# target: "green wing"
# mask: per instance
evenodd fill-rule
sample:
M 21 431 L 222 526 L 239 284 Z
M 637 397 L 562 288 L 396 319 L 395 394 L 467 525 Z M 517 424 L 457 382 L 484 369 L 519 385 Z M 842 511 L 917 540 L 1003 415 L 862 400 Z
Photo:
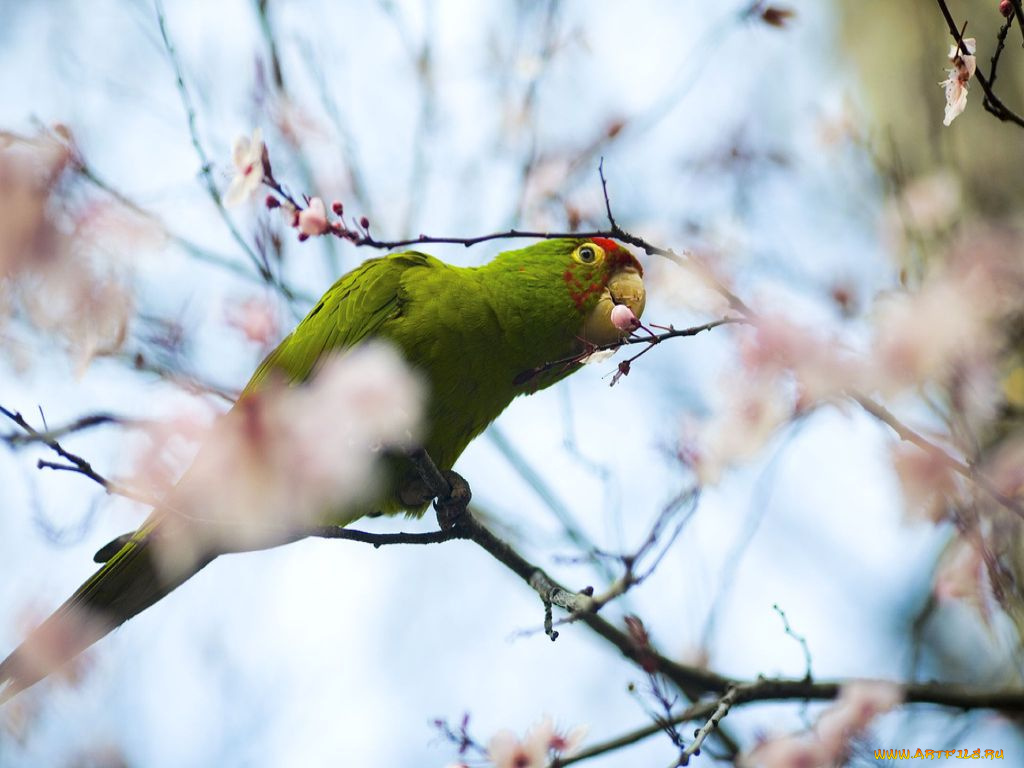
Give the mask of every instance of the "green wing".
M 417 252 L 404 252 L 370 260 L 342 277 L 330 288 L 290 335 L 262 362 L 243 391 L 243 395 L 257 391 L 276 379 L 290 384 L 303 382 L 315 372 L 318 363 L 326 353 L 350 348 L 378 333 L 385 324 L 401 315 L 407 295 L 401 283 L 407 269 L 438 266 L 442 263 L 428 255 Z

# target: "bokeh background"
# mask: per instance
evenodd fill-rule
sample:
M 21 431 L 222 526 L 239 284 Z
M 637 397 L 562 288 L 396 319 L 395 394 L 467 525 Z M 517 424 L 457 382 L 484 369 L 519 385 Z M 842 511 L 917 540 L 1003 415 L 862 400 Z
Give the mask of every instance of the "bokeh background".
M 749 303 L 863 345 L 876 299 L 924 273 L 936 243 L 963 220 L 1012 223 L 1019 217 L 1020 131 L 982 112 L 977 90 L 953 126 L 942 126 L 949 34 L 932 2 L 789 2 L 794 15 L 773 26 L 749 2 L 307 2 L 75 1 L 0 1 L 0 128 L 28 137 L 58 131 L 72 138 L 88 170 L 60 183 L 60 275 L 4 288 L 0 332 L 0 404 L 53 426 L 98 411 L 145 419 L 212 418 L 273 345 L 337 276 L 375 253 L 322 237 L 299 243 L 280 217 L 255 203 L 227 210 L 230 228 L 208 193 L 202 167 L 222 192 L 232 178 L 232 141 L 260 126 L 278 177 L 294 191 L 339 200 L 382 238 L 605 226 L 599 158 L 618 222 L 653 243 L 698 254 Z M 221 558 L 168 598 L 97 645 L 68 679 L 44 683 L 0 713 L 0 766 L 446 765 L 456 753 L 432 722 L 470 715 L 470 731 L 482 741 L 502 727 L 522 732 L 546 712 L 565 725 L 586 724 L 594 741 L 649 722 L 644 696 L 626 690 L 643 676 L 582 626 L 566 626 L 553 644 L 541 632 L 542 606 L 527 587 L 470 543 L 375 549 L 348 542 L 306 541 L 276 550 Z M 791 420 L 702 490 L 695 512 L 650 579 L 608 610 L 609 619 L 636 612 L 665 654 L 736 676 L 805 674 L 802 647 L 785 633 L 776 605 L 808 643 L 814 676 L 1012 681 L 1017 638 L 996 607 L 934 600 L 936 566 L 955 532 L 908 516 L 891 456 L 893 433 L 850 402 Z M 569 585 L 603 584 L 604 574 L 578 556 L 556 511 L 564 508 L 599 548 L 618 553 L 637 547 L 665 504 L 695 483 L 680 454 L 693 424 L 712 417 L 739 369 L 736 333 L 718 329 L 652 349 L 612 388 L 614 361 L 589 366 L 562 385 L 516 402 L 458 463 L 487 519 L 526 554 Z M 139 523 L 147 509 L 106 494 L 83 477 L 35 469 L 42 448 L 0 449 L 0 651 L 5 652 L 91 572 L 94 549 Z M 850 764 L 871 765 L 874 747 L 1004 747 L 1008 764 L 1024 753 L 1018 729 L 1000 715 L 913 708 L 880 718 Z M 645 320 L 680 327 L 718 318 L 723 305 L 694 275 L 656 257 L 645 257 L 650 298 Z M 149 442 L 141 432 L 105 426 L 63 441 L 109 476 L 126 477 Z M 803 728 L 821 705 L 773 704 L 737 709 L 726 720 L 742 743 Z M 951 3 L 987 62 L 1001 21 L 995 4 Z M 676 752 L 667 739 L 654 737 L 593 766 L 669 764 Z M 1014 27 L 998 80 L 1005 101 L 1022 105 L 1020 38 Z M 429 248 L 453 264 L 481 264 L 510 243 Z M 264 255 L 299 297 L 290 302 L 261 282 L 245 249 Z M 922 397 L 897 402 L 919 426 L 935 422 Z M 429 521 L 367 521 L 369 531 L 429 530 Z M 923 211 L 911 238 L 899 212 L 920 199 Z M 161 35 L 158 13 L 177 57 L 177 73 Z

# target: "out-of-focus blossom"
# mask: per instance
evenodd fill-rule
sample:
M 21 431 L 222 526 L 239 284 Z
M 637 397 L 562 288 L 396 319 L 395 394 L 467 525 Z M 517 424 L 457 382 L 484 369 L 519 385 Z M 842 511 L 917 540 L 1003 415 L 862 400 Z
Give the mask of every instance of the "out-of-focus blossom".
M 550 715 L 545 715 L 539 723 L 533 727 L 528 735 L 527 740 L 535 739 L 543 741 L 549 751 L 563 757 L 571 756 L 579 749 L 589 730 L 586 725 L 577 726 L 569 730 L 559 730 Z
M 823 768 L 843 764 L 851 739 L 862 734 L 876 717 L 893 709 L 904 700 L 901 686 L 879 681 L 856 681 L 844 685 L 835 703 L 821 714 L 813 730 L 807 733 L 786 735 L 766 740 L 740 758 L 740 764 L 746 768 Z
M 976 38 L 965 38 L 963 42 L 969 53 L 964 54 L 957 43 L 950 47 L 949 59 L 953 65 L 948 72 L 947 79 L 940 83 L 945 89 L 946 104 L 943 124 L 948 127 L 955 118 L 963 112 L 966 107 L 968 91 L 968 82 L 974 76 L 976 69 Z
M 816 740 L 790 735 L 767 740 L 742 756 L 739 762 L 744 768 L 823 768 L 827 765 L 824 747 Z
M 250 298 L 243 301 L 229 304 L 226 308 L 225 314 L 228 325 L 241 331 L 248 340 L 256 343 L 263 347 L 268 347 L 278 339 L 280 334 L 278 317 L 272 302 L 265 298 Z
M 765 445 L 774 433 L 794 412 L 792 397 L 785 392 L 776 378 L 751 376 L 732 377 L 718 390 L 720 401 L 712 418 L 700 425 L 692 443 L 694 447 L 690 457 L 694 470 L 703 485 L 715 484 L 728 467 L 753 456 Z
M 385 449 L 403 450 L 413 445 L 419 429 L 423 395 L 422 383 L 392 348 L 375 342 L 326 361 L 308 385 L 286 388 L 272 386 L 243 397 L 232 411 L 214 425 L 184 477 L 166 496 L 167 506 L 183 518 L 204 520 L 203 526 L 181 525 L 179 531 L 169 524 L 160 548 L 168 568 L 188 567 L 209 546 L 223 550 L 256 548 L 281 542 L 291 533 L 326 521 L 344 522 L 366 512 L 357 506 L 373 497 L 379 482 L 378 461 Z
M 496 733 L 490 740 L 487 747 L 487 756 L 496 768 L 544 768 L 547 763 L 548 749 L 542 741 L 535 739 L 520 739 L 512 730 L 503 730 Z
M 815 732 L 827 755 L 834 759 L 845 753 L 851 739 L 863 733 L 877 716 L 890 711 L 902 703 L 904 696 L 902 688 L 896 684 L 880 681 L 854 681 L 843 686 L 835 703 L 821 714 L 815 726 Z
M 933 593 L 938 600 L 962 600 L 976 607 L 982 616 L 987 615 L 988 598 L 984 580 L 985 569 L 984 558 L 980 548 L 981 544 L 959 535 L 951 543 L 941 558 L 933 578 Z
M 60 622 L 44 622 L 36 626 L 35 620 L 27 623 L 34 628 L 30 635 L 30 640 L 25 643 L 24 652 L 17 655 L 18 668 L 14 671 L 17 677 L 35 678 L 56 674 L 58 679 L 73 686 L 81 682 L 91 665 L 91 658 L 89 654 L 77 656 L 69 662 L 68 648 L 77 648 L 84 637 L 100 638 L 107 632 L 103 622 L 99 617 L 90 617 L 79 612 L 64 616 Z
M 329 226 L 325 204 L 321 198 L 313 197 L 309 202 L 307 208 L 298 213 L 297 228 L 302 235 L 309 236 L 315 236 L 323 234 L 328 230 Z
M 72 196 L 76 153 L 69 129 L 64 129 L 30 138 L 0 132 L 0 321 L 18 312 L 29 324 L 66 342 L 80 372 L 94 356 L 114 353 L 122 346 L 133 310 L 133 298 L 128 281 L 128 260 L 117 260 L 118 253 L 136 249 L 139 238 L 155 228 L 135 215 L 114 215 L 112 203 L 102 205 Z
M 645 267 L 645 284 L 649 285 L 649 293 L 697 314 L 720 317 L 729 310 L 729 302 L 716 287 L 716 283 L 725 285 L 729 280 L 718 265 L 721 260 L 702 253 L 691 253 L 689 258 L 683 265 L 663 260 L 655 260 Z
M 976 295 L 969 286 L 954 279 L 941 278 L 928 281 L 915 293 L 890 295 L 879 304 L 874 321 L 876 336 L 873 353 L 876 369 L 872 378 L 876 387 L 887 394 L 918 386 L 927 381 L 945 379 L 966 356 L 979 354 L 991 337 L 988 328 L 988 307 L 985 295 Z
M 531 728 L 522 740 L 515 733 L 506 729 L 495 734 L 489 742 L 487 750 L 488 757 L 496 768 L 538 768 L 548 765 L 550 757 L 568 757 L 576 752 L 585 737 L 588 730 L 586 726 L 579 726 L 568 731 L 559 730 L 550 716 L 546 715 Z
M 740 330 L 740 354 L 745 370 L 756 375 L 776 377 L 791 374 L 799 386 L 799 405 L 801 409 L 850 389 L 855 389 L 862 384 L 863 365 L 836 339 L 825 336 L 780 314 L 766 314 Z
M 265 174 L 264 156 L 265 148 L 260 128 L 256 128 L 251 137 L 238 137 L 233 146 L 232 157 L 236 172 L 224 197 L 225 206 L 235 206 L 252 197 L 259 189 Z
M 897 254 L 903 253 L 908 245 L 919 242 L 922 237 L 927 238 L 950 229 L 958 220 L 962 204 L 962 187 L 959 178 L 951 171 L 943 169 L 908 181 L 898 195 L 888 201 L 881 218 L 883 235 L 892 251 Z
M 49 202 L 61 177 L 72 159 L 69 146 L 46 134 L 36 137 L 22 137 L 0 131 L 0 280 L 11 275 L 32 262 L 47 259 L 61 238 L 48 209 Z
M 891 453 L 893 466 L 897 474 L 907 511 L 913 516 L 932 522 L 939 522 L 945 518 L 951 501 L 957 490 L 956 475 L 942 456 L 934 451 L 925 451 L 916 446 L 902 443 L 893 446 Z
M 177 406 L 171 418 L 150 420 L 140 432 L 142 443 L 129 442 L 126 449 L 130 464 L 129 482 L 133 485 L 151 489 L 154 495 L 164 495 L 174 484 L 194 458 L 198 446 L 209 436 L 215 416 L 210 409 Z

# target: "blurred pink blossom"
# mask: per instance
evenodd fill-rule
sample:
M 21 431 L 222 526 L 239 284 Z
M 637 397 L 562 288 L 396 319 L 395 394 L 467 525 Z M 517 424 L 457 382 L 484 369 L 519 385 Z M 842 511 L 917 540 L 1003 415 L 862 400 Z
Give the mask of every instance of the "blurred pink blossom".
M 738 763 L 745 768 L 824 768 L 827 764 L 825 751 L 822 745 L 816 740 L 790 735 L 767 740 L 742 756 Z
M 488 741 L 487 754 L 495 768 L 544 768 L 547 764 L 548 751 L 546 742 L 536 738 L 520 740 L 512 730 L 500 730 Z
M 960 179 L 953 171 L 944 168 L 908 181 L 899 193 L 887 202 L 881 218 L 881 230 L 889 248 L 898 255 L 921 240 L 922 236 L 926 238 L 949 229 L 957 221 L 962 209 L 962 187 Z
M 153 225 L 119 207 L 124 216 L 112 216 L 113 204 L 96 204 L 91 196 L 72 196 L 77 165 L 75 150 L 69 129 L 64 127 L 29 138 L 0 131 L 0 321 L 22 309 L 21 317 L 36 329 L 49 333 L 66 343 L 80 373 L 96 355 L 111 354 L 121 349 L 135 305 L 129 281 L 130 261 L 117 256 L 135 249 L 139 238 L 154 229 Z
M 879 681 L 854 681 L 843 686 L 836 701 L 820 715 L 812 731 L 804 734 L 794 734 L 768 739 L 741 757 L 740 764 L 746 768 L 823 768 L 843 764 L 851 739 L 862 734 L 876 717 L 893 709 L 903 701 L 903 689 L 895 684 Z
M 301 234 L 308 236 L 320 235 L 326 232 L 329 227 L 325 205 L 322 199 L 314 196 L 309 202 L 307 208 L 298 213 L 297 227 Z
M 881 301 L 874 316 L 875 336 L 873 352 L 873 384 L 884 393 L 891 395 L 906 389 L 919 386 L 929 381 L 944 380 L 961 361 L 982 351 L 986 339 L 990 338 L 987 326 L 992 305 L 985 291 L 974 291 L 970 285 L 953 276 L 942 276 L 926 280 L 917 292 L 890 295 Z
M 575 753 L 585 737 L 588 730 L 586 726 L 578 726 L 568 731 L 560 731 L 550 716 L 546 715 L 530 729 L 522 741 L 510 730 L 502 730 L 495 734 L 488 744 L 488 757 L 496 768 L 541 768 L 548 765 L 550 756 L 568 757 Z
M 264 157 L 265 147 L 260 129 L 256 128 L 250 137 L 238 137 L 233 145 L 232 158 L 236 172 L 224 197 L 224 204 L 229 207 L 237 205 L 252 197 L 260 188 L 265 174 Z
M 750 375 L 739 375 L 728 378 L 717 391 L 719 402 L 712 417 L 700 425 L 693 439 L 689 457 L 700 482 L 705 485 L 716 483 L 727 468 L 753 456 L 768 442 L 778 427 L 785 423 L 794 413 L 794 398 L 784 390 L 776 377 Z
M 900 483 L 906 509 L 912 516 L 936 523 L 946 518 L 952 497 L 957 492 L 957 477 L 943 456 L 933 451 L 926 451 L 914 445 L 900 443 L 894 445 L 891 450 L 892 463 Z
M 988 596 L 985 586 L 985 565 L 980 543 L 971 540 L 964 536 L 956 536 L 941 558 L 933 578 L 933 593 L 939 601 L 962 600 L 974 606 L 984 617 L 987 613 Z
M 31 137 L 25 137 L 0 131 L 0 279 L 11 276 L 27 265 L 48 259 L 55 250 L 54 246 L 61 238 L 48 209 L 51 197 L 60 178 L 71 162 L 72 156 L 68 146 L 47 134 Z
M 863 363 L 836 338 L 828 336 L 797 323 L 779 313 L 764 315 L 740 331 L 739 351 L 745 370 L 755 375 L 768 376 L 792 375 L 799 387 L 799 404 L 802 409 L 860 386 L 863 382 Z
M 346 524 L 369 511 L 359 505 L 374 497 L 380 478 L 377 466 L 385 448 L 401 451 L 413 446 L 419 433 L 423 394 L 423 384 L 389 345 L 372 343 L 326 361 L 308 384 L 294 387 L 272 387 L 246 395 L 211 428 L 190 468 L 166 496 L 166 505 L 184 520 L 198 519 L 205 525 L 168 526 L 161 542 L 168 568 L 187 567 L 209 547 L 224 551 L 272 546 L 296 531 L 327 522 Z
M 256 343 L 263 347 L 268 347 L 279 339 L 280 333 L 278 317 L 273 303 L 265 297 L 254 297 L 241 301 L 237 301 L 227 304 L 225 314 L 228 325 L 241 331 L 248 340 Z
M 847 751 L 850 740 L 866 730 L 876 717 L 893 709 L 902 703 L 904 696 L 902 688 L 896 684 L 880 681 L 854 681 L 844 685 L 836 702 L 822 713 L 815 726 L 815 732 L 827 755 L 837 759 Z

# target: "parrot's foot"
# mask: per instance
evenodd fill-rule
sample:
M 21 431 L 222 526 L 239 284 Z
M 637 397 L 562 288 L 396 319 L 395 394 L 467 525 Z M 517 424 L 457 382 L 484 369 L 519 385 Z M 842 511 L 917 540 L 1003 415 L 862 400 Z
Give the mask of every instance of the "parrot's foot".
M 448 530 L 456 526 L 460 518 L 466 513 L 468 505 L 472 497 L 471 489 L 467 481 L 459 474 L 450 470 L 442 470 L 442 474 L 449 485 L 450 493 L 446 498 L 435 498 L 434 505 L 439 526 L 443 530 Z

